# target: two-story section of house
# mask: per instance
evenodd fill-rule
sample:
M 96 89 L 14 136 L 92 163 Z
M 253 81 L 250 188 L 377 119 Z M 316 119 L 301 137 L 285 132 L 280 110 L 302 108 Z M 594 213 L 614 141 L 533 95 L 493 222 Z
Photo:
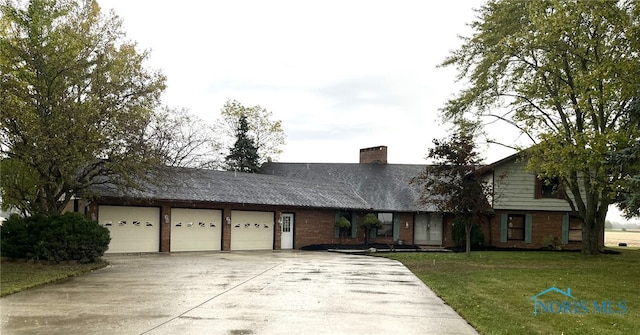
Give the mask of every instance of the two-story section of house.
M 582 240 L 582 223 L 578 216 L 574 214 L 564 197 L 568 196 L 560 186 L 557 178 L 541 180 L 535 174 L 526 171 L 526 161 L 517 153 L 484 167 L 484 178 L 493 185 L 493 195 L 491 200 L 495 215 L 491 218 L 489 226 L 484 229 L 485 237 L 488 241 L 488 245 L 501 248 L 514 248 L 535 249 L 551 247 L 573 250 L 580 249 Z M 602 231 L 602 242 L 604 236 Z

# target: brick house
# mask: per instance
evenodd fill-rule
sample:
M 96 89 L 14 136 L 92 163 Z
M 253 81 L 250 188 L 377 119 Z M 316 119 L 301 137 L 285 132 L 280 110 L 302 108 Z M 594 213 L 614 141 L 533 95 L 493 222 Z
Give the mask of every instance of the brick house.
M 483 231 L 487 245 L 502 248 L 538 249 L 552 245 L 571 250 L 580 250 L 582 240 L 582 224 L 580 219 L 571 209 L 564 197 L 568 196 L 559 185 L 557 178 L 545 180 L 538 179 L 535 174 L 525 171 L 526 163 L 519 154 L 515 154 L 483 167 L 484 178 L 493 185 L 493 193 L 492 206 L 495 214 L 491 217 L 488 225 L 483 226 Z M 600 234 L 601 247 L 604 247 L 604 229 Z
M 400 243 L 452 248 L 451 216 L 437 212 L 436 206 L 419 204 L 419 189 L 408 182 L 424 169 L 425 165 L 387 164 L 387 146 L 360 149 L 360 163 L 265 163 L 258 174 L 183 168 L 170 168 L 154 185 L 147 185 L 138 190 L 123 190 L 105 185 L 94 190 L 100 197 L 86 206 L 86 215 L 110 229 L 112 240 L 108 252 L 166 252 L 171 251 L 296 249 L 315 244 L 363 244 L 365 232 L 358 225 L 367 213 L 375 213 L 383 223 L 383 227 L 371 232 L 370 243 Z M 509 197 L 495 197 L 494 206 L 496 213 L 484 227 L 485 245 L 500 247 L 540 248 L 548 235 L 566 241 L 569 247 L 579 247 L 576 232 L 563 200 L 546 198 L 534 203 L 535 177 L 528 178 L 515 159 L 507 158 L 486 167 L 486 178 L 508 172 L 512 177 L 495 182 L 496 191 L 513 194 Z M 350 221 L 352 228 L 340 230 L 333 225 L 342 215 Z M 523 195 L 530 193 L 530 199 Z

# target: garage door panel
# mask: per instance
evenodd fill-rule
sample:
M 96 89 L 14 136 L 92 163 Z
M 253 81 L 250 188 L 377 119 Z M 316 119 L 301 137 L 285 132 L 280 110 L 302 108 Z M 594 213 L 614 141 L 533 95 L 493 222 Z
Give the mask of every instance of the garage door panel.
M 99 223 L 107 228 L 110 232 L 111 240 L 107 253 L 128 252 L 155 252 L 159 251 L 159 233 L 160 225 L 159 221 L 160 209 L 155 207 L 110 206 L 99 206 Z
M 172 208 L 171 213 L 171 251 L 200 251 L 221 250 L 222 212 L 219 210 Z
M 232 211 L 231 222 L 231 250 L 269 250 L 273 249 L 274 228 L 274 212 L 242 211 Z

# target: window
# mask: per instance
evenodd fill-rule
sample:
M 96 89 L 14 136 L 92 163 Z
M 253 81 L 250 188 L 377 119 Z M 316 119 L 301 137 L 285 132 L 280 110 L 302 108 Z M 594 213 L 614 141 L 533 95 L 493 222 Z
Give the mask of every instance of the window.
M 377 215 L 378 219 L 382 222 L 382 227 L 378 229 L 377 230 L 377 236 L 390 237 L 394 236 L 393 235 L 393 214 L 391 213 L 378 213 Z
M 554 198 L 552 199 L 562 198 L 561 189 L 559 188 L 560 182 L 559 178 L 556 177 L 552 178 L 544 178 L 542 179 L 536 178 L 535 197 L 536 199 L 545 198 Z
M 568 237 L 569 241 L 581 242 L 582 240 L 582 221 L 577 217 L 571 216 L 570 219 L 569 224 L 569 228 Z
M 518 240 L 523 241 L 525 236 L 525 215 L 508 215 L 508 221 L 507 240 Z

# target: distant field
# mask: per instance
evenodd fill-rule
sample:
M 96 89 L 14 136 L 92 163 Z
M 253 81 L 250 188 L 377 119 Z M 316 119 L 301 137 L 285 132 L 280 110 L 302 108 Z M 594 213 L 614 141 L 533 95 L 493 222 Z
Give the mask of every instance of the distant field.
M 627 247 L 640 247 L 640 229 L 628 229 L 627 231 L 613 230 L 605 230 L 605 246 L 618 246 L 619 243 L 627 243 Z

